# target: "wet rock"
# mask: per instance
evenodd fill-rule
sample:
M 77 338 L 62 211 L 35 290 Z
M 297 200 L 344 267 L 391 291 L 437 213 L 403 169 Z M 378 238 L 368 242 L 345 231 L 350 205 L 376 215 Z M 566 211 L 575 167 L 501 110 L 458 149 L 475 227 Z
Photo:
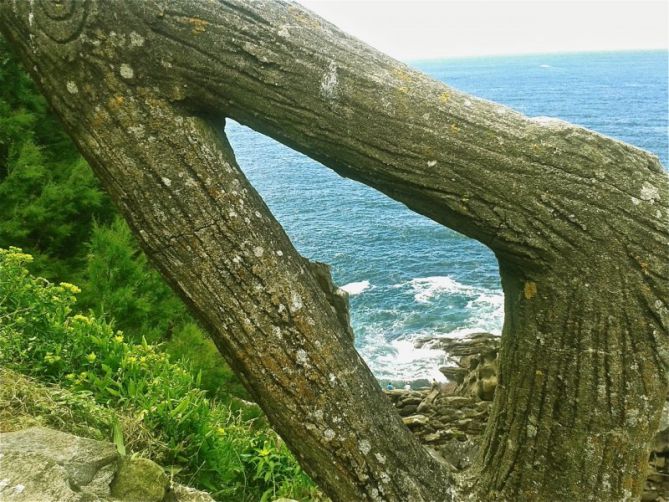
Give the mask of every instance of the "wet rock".
M 649 462 L 649 475 L 646 481 L 644 494 L 642 500 L 646 501 L 663 502 L 669 501 L 669 399 L 664 407 L 660 423 L 660 427 L 658 432 L 655 437 L 653 444 Z
M 354 339 L 354 333 L 350 324 L 349 301 L 349 296 L 346 291 L 336 286 L 331 275 L 331 267 L 327 264 L 320 262 L 304 259 L 307 265 L 316 279 L 319 286 L 325 294 L 332 310 L 336 315 L 340 324 L 353 341 Z
M 425 443 L 432 443 L 437 441 L 442 438 L 443 431 L 438 430 L 438 431 L 433 433 L 427 434 L 422 438 Z
M 479 445 L 478 441 L 468 438 L 463 441 L 462 439 L 453 439 L 446 441 L 439 447 L 438 451 L 440 455 L 458 470 L 464 470 L 472 465 L 478 452 Z
M 414 404 L 410 405 L 401 407 L 398 407 L 400 416 L 405 417 L 412 415 L 416 413 L 418 408 L 418 405 Z
M 463 383 L 469 372 L 468 368 L 452 367 L 442 367 L 438 370 L 450 381 L 455 382 L 459 384 Z
M 459 339 L 427 338 L 418 342 L 416 346 L 446 351 L 451 363 L 440 371 L 452 382 L 422 391 L 423 399 L 415 411 L 425 418 L 410 428 L 419 440 L 457 469 L 467 469 L 475 460 L 488 419 L 491 404 L 497 384 L 498 365 L 497 360 L 500 338 L 486 333 L 479 333 Z M 649 461 L 649 471 L 642 500 L 648 502 L 669 502 L 669 399 L 664 407 L 659 431 L 655 437 Z M 402 404 L 406 398 L 401 391 L 396 391 L 390 398 L 402 414 Z
M 418 406 L 423 400 L 424 396 L 418 392 L 410 392 L 409 395 L 403 398 L 398 402 L 398 406 L 402 407 L 403 406 L 414 405 Z

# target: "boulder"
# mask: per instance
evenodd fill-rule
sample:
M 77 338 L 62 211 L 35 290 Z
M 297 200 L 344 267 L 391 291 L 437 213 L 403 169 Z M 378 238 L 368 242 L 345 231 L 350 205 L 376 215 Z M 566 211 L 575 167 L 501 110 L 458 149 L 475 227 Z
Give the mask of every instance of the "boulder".
M 109 497 L 109 485 L 115 472 L 119 457 L 113 444 L 83 438 L 41 427 L 33 427 L 22 431 L 0 434 L 0 499 L 5 500 L 33 502 L 45 501 L 76 502 L 104 500 Z
M 169 480 L 160 466 L 148 459 L 144 458 L 130 458 L 123 459 L 111 484 L 111 495 L 115 498 L 123 500 L 133 500 L 149 502 L 161 502 L 165 496 L 169 484 Z
M 429 420 L 426 416 L 422 415 L 411 415 L 413 416 L 404 417 L 403 420 L 404 424 L 410 428 L 418 426 L 423 426 L 427 424 Z
M 162 468 L 150 460 L 139 457 L 121 457 L 113 444 L 84 438 L 42 427 L 32 427 L 19 431 L 0 434 L 0 500 L 23 502 L 109 502 L 114 501 L 141 502 L 213 502 L 213 498 L 206 493 L 177 484 L 171 485 Z

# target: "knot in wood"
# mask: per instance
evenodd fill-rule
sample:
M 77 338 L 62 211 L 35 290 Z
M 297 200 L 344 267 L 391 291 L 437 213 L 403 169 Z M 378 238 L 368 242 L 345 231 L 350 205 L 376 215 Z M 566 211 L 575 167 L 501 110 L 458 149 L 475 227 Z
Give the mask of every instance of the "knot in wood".
M 69 42 L 78 38 L 82 31 L 88 15 L 90 4 L 89 0 L 38 0 L 34 3 L 29 16 L 29 20 L 30 24 L 35 23 L 37 30 L 45 35 L 50 39 L 61 44 Z

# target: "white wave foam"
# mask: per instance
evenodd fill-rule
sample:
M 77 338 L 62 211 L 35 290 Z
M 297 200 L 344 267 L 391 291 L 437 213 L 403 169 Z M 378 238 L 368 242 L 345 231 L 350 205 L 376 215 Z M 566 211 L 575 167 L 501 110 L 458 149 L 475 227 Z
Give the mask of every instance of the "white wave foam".
M 438 369 L 450 359 L 443 351 L 431 349 L 427 346 L 418 349 L 413 345 L 417 339 L 428 337 L 460 338 L 473 333 L 482 332 L 500 334 L 504 318 L 504 296 L 502 290 L 465 285 L 448 276 L 433 276 L 422 278 L 417 278 L 391 287 L 409 289 L 417 303 L 431 303 L 442 295 L 457 295 L 461 301 L 465 299 L 467 314 L 459 326 L 451 326 L 447 331 L 442 328 L 432 328 L 416 331 L 409 327 L 416 324 L 415 313 L 410 311 L 388 311 L 392 316 L 392 320 L 359 325 L 356 330 L 359 334 L 358 343 L 359 351 L 378 379 L 398 380 L 433 379 L 443 382 L 445 378 Z M 387 340 L 387 334 L 400 334 L 399 338 L 391 341 Z
M 346 291 L 349 295 L 354 296 L 360 294 L 371 287 L 370 282 L 366 280 L 362 281 L 352 282 L 340 287 L 340 289 Z
M 363 359 L 367 361 L 376 377 L 382 380 L 386 379 L 395 381 L 400 380 L 412 381 L 418 379 L 424 379 L 442 381 L 446 381 L 445 376 L 437 369 L 445 363 L 445 356 L 443 352 L 426 348 L 415 348 L 414 343 L 418 336 L 406 337 L 388 342 L 383 335 L 383 330 L 367 330 L 364 345 L 359 349 Z
M 539 67 L 544 68 L 552 68 L 552 66 L 547 64 L 540 64 Z
M 455 294 L 471 294 L 476 288 L 462 284 L 448 276 L 434 276 L 430 277 L 412 279 L 409 283 L 414 292 L 414 298 L 417 302 L 426 303 L 432 298 L 440 294 L 446 293 Z
M 480 331 L 486 331 L 495 334 L 500 334 L 502 325 L 504 320 L 504 294 L 500 291 L 484 291 L 479 293 L 477 297 L 469 301 L 466 306 L 471 312 L 470 318 L 474 321 L 471 328 Z

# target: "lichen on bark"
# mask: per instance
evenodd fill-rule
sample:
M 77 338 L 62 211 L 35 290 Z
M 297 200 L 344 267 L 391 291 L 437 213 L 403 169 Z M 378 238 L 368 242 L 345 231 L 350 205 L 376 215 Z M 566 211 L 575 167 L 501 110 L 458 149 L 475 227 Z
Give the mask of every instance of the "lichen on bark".
M 368 184 L 425 216 L 487 244 L 498 257 L 505 296 L 505 319 L 500 356 L 499 382 L 480 459 L 473 468 L 478 498 L 504 500 L 623 500 L 639 495 L 645 458 L 666 394 L 669 312 L 669 181 L 656 156 L 568 123 L 531 119 L 504 107 L 455 91 L 364 45 L 298 5 L 280 2 L 130 1 L 110 9 L 93 2 L 1 2 L 0 30 L 16 49 L 131 226 L 152 261 L 208 328 L 223 355 L 237 372 L 306 469 L 334 500 L 452 500 L 467 495 L 452 473 L 411 437 L 353 346 L 343 301 L 323 268 L 302 258 L 239 168 L 227 140 L 209 124 L 229 116 L 308 155 L 341 174 Z

